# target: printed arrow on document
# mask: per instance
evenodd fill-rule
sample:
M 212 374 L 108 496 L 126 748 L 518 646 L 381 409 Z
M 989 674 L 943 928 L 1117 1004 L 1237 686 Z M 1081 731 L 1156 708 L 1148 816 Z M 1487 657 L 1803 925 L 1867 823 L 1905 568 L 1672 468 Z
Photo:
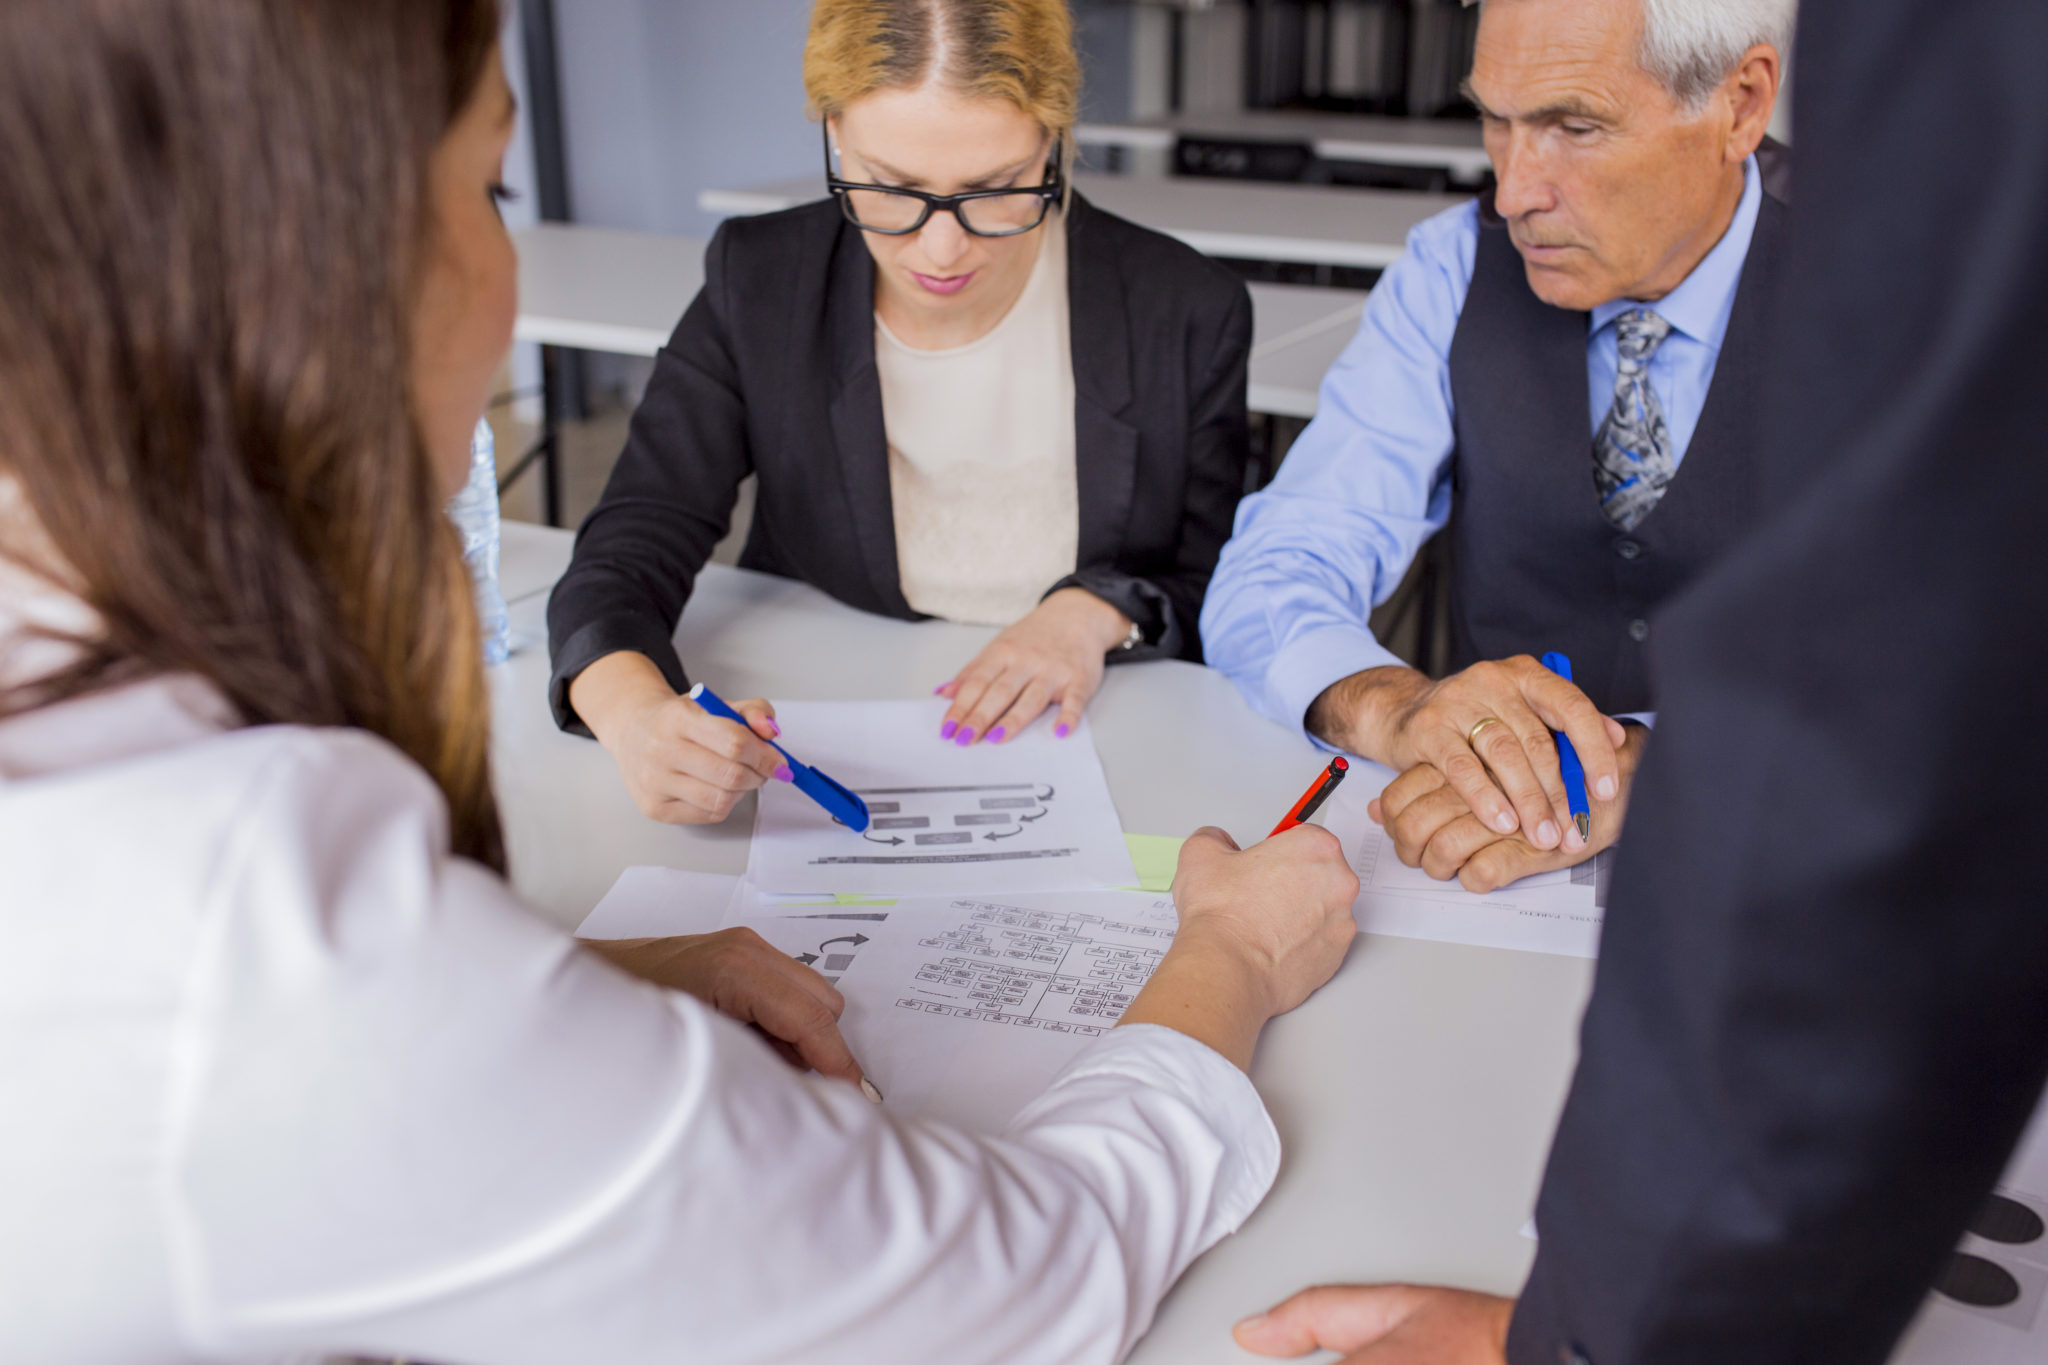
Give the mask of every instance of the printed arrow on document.
M 826 940 L 818 946 L 821 953 L 832 944 L 844 942 L 850 943 L 857 947 L 869 941 L 867 936 L 857 933 L 855 935 Z
M 795 955 L 795 960 L 802 964 L 807 966 L 815 964 L 819 959 L 818 954 L 805 953 Z
M 1041 803 L 1047 803 L 1053 798 L 1056 789 L 1049 784 L 1046 791 L 1036 798 Z
M 1019 823 L 1029 823 L 1043 818 L 1050 813 L 1048 810 L 1042 809 L 1034 814 L 1019 816 Z
M 886 839 L 877 838 L 871 834 L 864 833 L 863 837 L 868 841 L 892 846 L 901 845 L 904 841 L 901 837 L 893 836 Z
M 989 841 L 994 841 L 1011 837 L 1016 837 L 1025 831 L 1018 829 L 1005 834 L 998 834 L 992 831 L 982 836 Z

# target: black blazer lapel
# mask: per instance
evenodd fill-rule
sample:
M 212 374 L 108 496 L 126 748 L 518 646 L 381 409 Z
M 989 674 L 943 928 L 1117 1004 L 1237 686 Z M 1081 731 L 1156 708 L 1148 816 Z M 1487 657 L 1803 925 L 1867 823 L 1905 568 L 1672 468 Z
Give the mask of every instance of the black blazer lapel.
M 828 325 L 832 339 L 834 391 L 830 409 L 837 468 L 847 499 L 851 523 L 874 594 L 882 610 L 901 615 L 913 614 L 902 592 L 894 527 L 886 431 L 874 347 L 874 263 L 855 229 L 843 225 L 835 245 L 829 282 Z
M 1077 569 L 1111 563 L 1123 544 L 1135 489 L 1139 452 L 1139 429 L 1120 418 L 1133 399 L 1131 343 L 1123 281 L 1106 235 L 1089 232 L 1090 206 L 1077 193 L 1066 210 L 1069 251 L 1070 342 L 1076 393 L 1076 448 L 1079 525 Z

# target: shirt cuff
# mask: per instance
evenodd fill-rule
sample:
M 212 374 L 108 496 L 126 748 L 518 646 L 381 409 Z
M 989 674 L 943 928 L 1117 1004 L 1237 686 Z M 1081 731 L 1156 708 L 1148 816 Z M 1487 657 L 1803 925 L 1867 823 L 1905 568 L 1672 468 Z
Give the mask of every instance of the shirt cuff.
M 1120 1091 L 1132 1081 L 1148 1092 L 1162 1092 L 1199 1116 L 1223 1154 L 1200 1239 L 1205 1246 L 1237 1230 L 1260 1204 L 1277 1176 L 1281 1157 L 1281 1138 L 1248 1075 L 1208 1046 L 1165 1025 L 1135 1024 L 1115 1026 L 1063 1069 L 1044 1093 L 1013 1118 L 1008 1131 L 1016 1136 L 1042 1114 L 1058 1112 L 1068 1092 L 1086 1087 L 1091 1078 L 1114 1078 Z
M 1363 671 L 1384 666 L 1408 667 L 1401 659 L 1379 642 L 1367 628 L 1348 625 L 1330 625 L 1304 633 L 1283 646 L 1276 654 L 1266 672 L 1266 688 L 1276 718 L 1301 730 L 1315 745 L 1330 752 L 1341 752 L 1308 732 L 1305 723 L 1309 708 L 1324 691 L 1338 681 Z
M 549 703 L 555 722 L 564 732 L 592 738 L 588 725 L 577 715 L 569 699 L 571 685 L 585 668 L 615 652 L 637 652 L 650 659 L 679 694 L 689 691 L 690 684 L 669 633 L 644 617 L 627 613 L 597 619 L 584 625 L 552 649 Z
M 1656 724 L 1657 712 L 1640 712 L 1616 715 L 1612 718 L 1625 724 L 1631 723 L 1638 724 L 1647 729 L 1654 730 Z

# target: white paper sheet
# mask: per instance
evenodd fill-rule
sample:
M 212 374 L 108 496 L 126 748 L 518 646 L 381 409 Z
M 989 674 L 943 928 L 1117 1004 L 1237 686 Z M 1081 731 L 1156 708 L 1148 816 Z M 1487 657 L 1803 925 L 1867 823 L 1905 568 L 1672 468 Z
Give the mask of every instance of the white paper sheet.
M 1362 887 L 1354 910 L 1362 932 L 1590 958 L 1597 957 L 1604 902 L 1601 886 L 1608 854 L 1569 870 L 1532 876 L 1486 896 L 1466 892 L 1455 882 L 1436 882 L 1421 870 L 1401 864 L 1390 839 L 1368 816 L 1367 806 L 1393 776 L 1379 765 L 1358 763 L 1351 777 L 1325 807 L 1322 822 L 1339 838 Z
M 1114 1025 L 1173 940 L 1178 921 L 1169 897 L 1112 891 L 901 900 L 891 908 L 797 907 L 743 897 L 730 922 L 744 924 L 835 980 L 847 1003 L 840 1025 L 855 1056 L 897 1113 L 937 1118 L 986 1131 L 998 1131 L 1095 1037 Z
M 578 937 L 589 939 L 617 939 L 692 935 L 712 932 L 723 925 L 740 882 L 738 878 L 659 867 L 629 867 L 576 931 Z
M 1086 722 L 1068 739 L 1057 739 L 1046 726 L 1035 726 L 1010 744 L 961 747 L 938 738 L 948 702 L 933 701 L 776 703 L 789 752 L 862 796 L 875 819 L 869 831 L 857 835 L 787 784 L 771 783 L 761 791 L 747 880 L 768 894 L 851 893 L 893 895 L 936 895 L 1063 890 L 1135 885 L 1137 878 Z

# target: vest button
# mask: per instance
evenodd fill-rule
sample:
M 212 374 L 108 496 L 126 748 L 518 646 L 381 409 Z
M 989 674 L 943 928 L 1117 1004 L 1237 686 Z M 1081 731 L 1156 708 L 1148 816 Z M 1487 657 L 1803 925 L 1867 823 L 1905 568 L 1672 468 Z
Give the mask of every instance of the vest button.
M 1650 633 L 1650 626 L 1646 620 L 1638 618 L 1629 622 L 1627 629 L 1629 635 L 1632 640 L 1638 643 L 1645 641 Z
M 1627 538 L 1619 540 L 1615 547 L 1617 553 L 1622 559 L 1630 561 L 1636 560 L 1643 552 L 1643 548 L 1639 542 Z

